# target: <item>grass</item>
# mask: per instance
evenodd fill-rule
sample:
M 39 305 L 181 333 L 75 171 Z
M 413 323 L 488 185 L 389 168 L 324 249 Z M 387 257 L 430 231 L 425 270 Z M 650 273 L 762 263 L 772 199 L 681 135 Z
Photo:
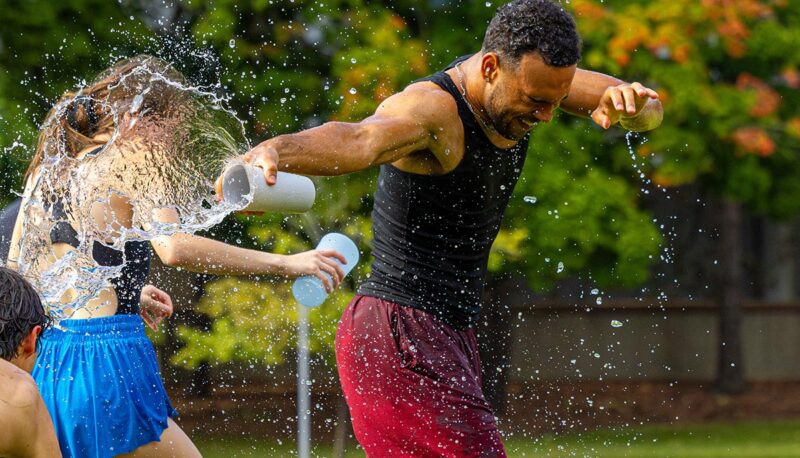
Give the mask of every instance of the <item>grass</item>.
M 650 426 L 612 430 L 606 429 L 584 434 L 550 435 L 537 439 L 510 437 L 505 442 L 509 457 L 596 457 L 669 458 L 800 458 L 800 420 L 787 421 L 669 426 Z M 241 439 L 201 439 L 196 441 L 204 457 L 215 458 L 291 456 L 296 454 L 295 444 L 286 443 L 282 444 Z M 311 456 L 331 457 L 333 448 L 329 445 L 315 447 Z M 363 457 L 364 453 L 351 447 L 346 457 Z

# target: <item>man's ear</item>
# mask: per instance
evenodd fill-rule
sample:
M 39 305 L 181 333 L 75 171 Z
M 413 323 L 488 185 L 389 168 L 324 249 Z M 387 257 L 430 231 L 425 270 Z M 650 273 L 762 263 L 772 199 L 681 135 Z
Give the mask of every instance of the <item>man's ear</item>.
M 483 79 L 487 82 L 492 82 L 497 76 L 500 63 L 499 60 L 499 56 L 493 52 L 489 52 L 484 54 L 481 62 L 481 70 Z
M 40 335 L 42 331 L 42 326 L 38 325 L 33 327 L 27 336 L 22 341 L 20 346 L 20 350 L 17 355 L 21 358 L 25 358 L 31 355 L 35 355 L 36 351 L 37 342 Z

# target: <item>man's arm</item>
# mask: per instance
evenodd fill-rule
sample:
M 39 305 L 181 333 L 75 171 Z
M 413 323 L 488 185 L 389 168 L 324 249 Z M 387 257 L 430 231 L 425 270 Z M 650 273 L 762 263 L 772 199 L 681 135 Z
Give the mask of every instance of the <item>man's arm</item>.
M 623 128 L 633 131 L 644 131 L 651 130 L 659 126 L 663 118 L 663 111 L 661 103 L 656 92 L 638 83 L 628 84 L 616 78 L 600 73 L 578 69 L 573 80 L 571 88 L 567 98 L 560 107 L 570 113 L 585 117 L 591 117 L 597 124 L 606 129 L 617 123 Z
M 265 141 L 245 155 L 245 160 L 264 169 L 269 184 L 274 184 L 279 160 L 280 170 L 307 175 L 328 176 L 345 174 L 365 169 L 371 166 L 394 162 L 417 151 L 431 150 L 442 170 L 450 170 L 459 161 L 442 146 L 444 137 L 452 133 L 443 133 L 450 113 L 457 113 L 454 100 L 443 91 L 416 85 L 390 97 L 381 103 L 373 115 L 357 123 L 329 122 L 318 127 L 297 133 L 278 136 Z

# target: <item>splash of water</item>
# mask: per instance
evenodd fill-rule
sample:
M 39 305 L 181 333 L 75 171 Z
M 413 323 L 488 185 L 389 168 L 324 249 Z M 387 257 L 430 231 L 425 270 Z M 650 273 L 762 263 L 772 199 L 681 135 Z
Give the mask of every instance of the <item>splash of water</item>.
M 225 100 L 202 88 L 188 85 L 168 72 L 161 72 L 148 65 L 141 65 L 128 73 L 110 88 L 105 99 L 96 101 L 109 109 L 113 116 L 115 128 L 110 140 L 97 152 L 76 159 L 69 154 L 62 135 L 52 135 L 28 200 L 23 209 L 23 236 L 20 242 L 19 271 L 35 284 L 55 321 L 66 318 L 97 296 L 98 291 L 111 286 L 111 280 L 121 274 L 122 266 L 99 266 L 92 256 L 95 241 L 122 251 L 126 242 L 148 240 L 177 233 L 192 233 L 218 224 L 226 215 L 239 208 L 227 203 L 217 203 L 213 195 L 213 182 L 231 159 L 249 148 L 242 122 L 225 105 Z M 50 240 L 51 230 L 59 221 L 66 221 L 78 232 L 79 247 L 58 257 Z M 111 199 L 125 199 L 131 207 L 130 215 L 118 215 L 110 211 Z M 167 209 L 177 214 L 177 222 L 158 222 L 155 215 Z M 55 108 L 62 115 L 72 100 L 65 100 Z M 53 214 L 56 201 L 63 206 L 63 215 Z

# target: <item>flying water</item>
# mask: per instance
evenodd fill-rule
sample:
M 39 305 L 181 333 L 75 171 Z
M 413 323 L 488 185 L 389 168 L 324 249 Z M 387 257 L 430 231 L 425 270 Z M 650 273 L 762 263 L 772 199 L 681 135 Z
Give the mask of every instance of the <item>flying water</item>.
M 242 123 L 226 105 L 225 100 L 205 88 L 191 85 L 165 62 L 153 57 L 143 57 L 134 68 L 109 87 L 106 96 L 94 101 L 113 114 L 114 126 L 110 139 L 97 150 L 78 158 L 70 153 L 63 130 L 54 119 L 64 116 L 73 99 L 62 100 L 55 108 L 56 117 L 49 117 L 41 129 L 47 133 L 41 165 L 28 186 L 30 198 L 23 204 L 23 232 L 19 245 L 18 270 L 30 280 L 41 294 L 54 320 L 66 319 L 111 285 L 111 280 L 120 275 L 123 266 L 102 266 L 91 256 L 96 242 L 123 251 L 126 242 L 150 240 L 179 233 L 192 233 L 216 225 L 229 213 L 240 208 L 214 199 L 213 184 L 228 162 L 249 148 Z M 67 222 L 77 231 L 77 249 L 58 253 L 50 240 L 50 233 L 58 222 Z M 122 207 L 130 210 L 120 211 L 118 202 L 125 202 Z

